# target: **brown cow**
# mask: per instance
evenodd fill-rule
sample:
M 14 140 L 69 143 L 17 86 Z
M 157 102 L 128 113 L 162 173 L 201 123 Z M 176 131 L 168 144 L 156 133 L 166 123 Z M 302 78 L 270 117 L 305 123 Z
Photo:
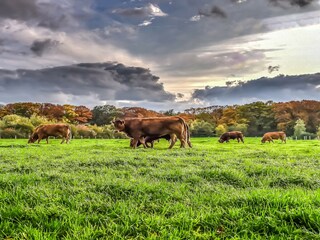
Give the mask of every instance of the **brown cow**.
M 186 143 L 191 147 L 190 137 L 187 125 L 183 119 L 179 117 L 152 117 L 148 118 L 128 118 L 123 120 L 119 119 L 113 121 L 114 126 L 118 131 L 126 133 L 128 137 L 133 138 L 132 143 L 132 147 L 136 148 L 139 139 L 140 141 L 146 149 L 145 137 L 150 136 L 155 136 L 160 137 L 166 135 L 170 135 L 171 143 L 169 147 L 170 148 L 174 147 L 175 142 L 174 140 L 175 136 L 179 139 L 181 143 L 180 147 L 185 147 Z
M 232 132 L 227 132 L 222 134 L 220 137 L 219 142 L 222 143 L 226 141 L 228 143 L 230 139 L 237 139 L 238 143 L 241 141 L 243 143 L 244 143 L 243 139 L 243 135 L 242 132 L 238 131 L 230 131 Z
M 33 143 L 37 140 L 38 140 L 38 144 L 42 139 L 46 139 L 47 145 L 49 136 L 59 137 L 63 137 L 61 144 L 65 141 L 68 143 L 71 137 L 71 129 L 69 125 L 67 124 L 47 124 L 45 125 L 41 125 L 37 127 L 31 135 L 29 139 L 28 143 Z
M 286 136 L 285 132 L 281 131 L 279 132 L 268 132 L 264 134 L 262 138 L 261 143 L 265 143 L 266 141 L 273 142 L 273 139 L 277 140 L 278 139 L 282 140 L 280 141 L 286 143 Z

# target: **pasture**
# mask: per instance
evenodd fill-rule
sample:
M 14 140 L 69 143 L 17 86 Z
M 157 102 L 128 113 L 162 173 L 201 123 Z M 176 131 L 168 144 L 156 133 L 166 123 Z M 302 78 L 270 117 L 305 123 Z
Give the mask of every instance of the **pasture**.
M 241 239 L 320 239 L 320 140 L 296 141 L 288 140 L 287 144 L 273 143 L 260 144 L 260 138 L 245 138 L 245 145 L 232 140 L 227 144 L 219 144 L 216 138 L 192 138 L 193 149 L 179 149 L 177 143 L 174 149 L 168 150 L 168 141 L 162 140 L 156 144 L 154 149 L 129 149 L 129 140 L 113 140 L 84 139 L 72 140 L 70 145 L 61 145 L 60 140 L 50 139 L 48 145 L 43 141 L 39 144 L 26 144 L 27 140 L 0 140 L 0 239 Z

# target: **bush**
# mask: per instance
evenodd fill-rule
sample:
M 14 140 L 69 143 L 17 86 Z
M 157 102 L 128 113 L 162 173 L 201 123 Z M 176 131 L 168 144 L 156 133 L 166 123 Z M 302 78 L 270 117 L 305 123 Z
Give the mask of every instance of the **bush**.
M 26 136 L 22 134 L 18 131 L 12 128 L 6 128 L 2 130 L 0 130 L 0 134 L 1 138 L 25 138 Z
M 196 120 L 192 122 L 190 128 L 192 137 L 193 136 L 200 137 L 204 137 L 213 136 L 213 132 L 215 128 L 213 124 L 210 123 L 203 120 Z
M 304 139 L 306 137 L 308 140 L 309 138 L 313 139 L 317 138 L 317 134 L 305 132 L 300 135 L 300 139 Z
M 96 132 L 89 128 L 88 126 L 84 125 L 77 125 L 76 128 L 77 132 L 76 130 L 75 137 L 80 138 L 82 137 L 87 138 L 93 138 L 97 135 Z
M 2 120 L 0 125 L 2 130 L 7 129 L 14 129 L 17 135 L 25 137 L 28 137 L 31 132 L 33 131 L 34 127 L 30 121 L 30 119 L 25 117 L 23 117 L 16 115 L 12 114 L 14 115 L 8 115 L 4 116 Z M 9 137 L 11 135 L 8 133 L 12 131 L 10 130 L 8 130 L 9 132 L 5 131 L 6 135 L 7 133 Z
M 224 133 L 227 132 L 227 127 L 225 125 L 222 124 L 218 125 L 215 129 L 216 135 L 219 136 Z

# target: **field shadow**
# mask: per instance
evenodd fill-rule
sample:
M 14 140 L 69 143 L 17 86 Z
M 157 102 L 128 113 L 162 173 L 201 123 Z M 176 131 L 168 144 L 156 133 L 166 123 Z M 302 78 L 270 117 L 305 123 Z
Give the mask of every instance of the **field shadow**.
M 22 148 L 37 147 L 41 147 L 38 145 L 28 145 L 24 144 L 26 145 L 0 145 L 0 148 Z

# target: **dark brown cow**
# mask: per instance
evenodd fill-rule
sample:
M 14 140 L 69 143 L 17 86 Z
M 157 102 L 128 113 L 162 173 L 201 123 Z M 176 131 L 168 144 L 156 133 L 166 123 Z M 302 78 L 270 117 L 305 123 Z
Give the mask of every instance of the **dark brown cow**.
M 237 139 L 238 143 L 241 141 L 243 143 L 244 143 L 243 139 L 243 135 L 242 132 L 238 131 L 230 131 L 232 132 L 227 132 L 222 134 L 220 137 L 219 142 L 222 143 L 226 141 L 227 142 L 229 142 L 230 139 Z
M 169 135 L 159 136 L 148 136 L 144 138 L 145 143 L 148 148 L 153 148 L 154 146 L 154 141 L 158 140 L 162 138 L 168 140 L 166 141 L 170 141 L 171 139 L 170 135 L 168 134 Z M 143 144 L 138 139 L 137 146 L 138 147 Z M 130 147 L 133 147 L 133 139 L 131 139 L 130 142 Z M 175 141 L 177 141 L 176 137 L 174 140 Z
M 270 144 L 271 141 L 272 143 L 274 138 L 276 140 L 280 139 L 282 143 L 283 142 L 286 143 L 286 136 L 285 132 L 281 131 L 279 132 L 268 132 L 264 134 L 262 138 L 261 143 L 265 143 L 267 140 Z
M 186 143 L 191 146 L 190 138 L 187 125 L 183 119 L 179 117 L 152 117 L 148 118 L 128 118 L 123 120 L 119 119 L 113 121 L 114 126 L 118 131 L 126 133 L 128 137 L 133 138 L 132 143 L 132 147 L 136 148 L 138 141 L 140 141 L 146 149 L 145 137 L 149 136 L 154 137 L 159 137 L 167 135 L 170 135 L 171 143 L 169 147 L 170 148 L 174 147 L 175 142 L 174 140 L 175 136 L 179 139 L 181 143 L 180 147 L 185 147 Z
M 47 124 L 45 125 L 41 125 L 37 127 L 31 135 L 29 139 L 28 143 L 33 143 L 37 140 L 38 140 L 38 144 L 42 139 L 46 139 L 47 145 L 49 136 L 59 137 L 63 137 L 61 144 L 65 141 L 68 143 L 71 137 L 71 129 L 69 125 L 67 124 Z

